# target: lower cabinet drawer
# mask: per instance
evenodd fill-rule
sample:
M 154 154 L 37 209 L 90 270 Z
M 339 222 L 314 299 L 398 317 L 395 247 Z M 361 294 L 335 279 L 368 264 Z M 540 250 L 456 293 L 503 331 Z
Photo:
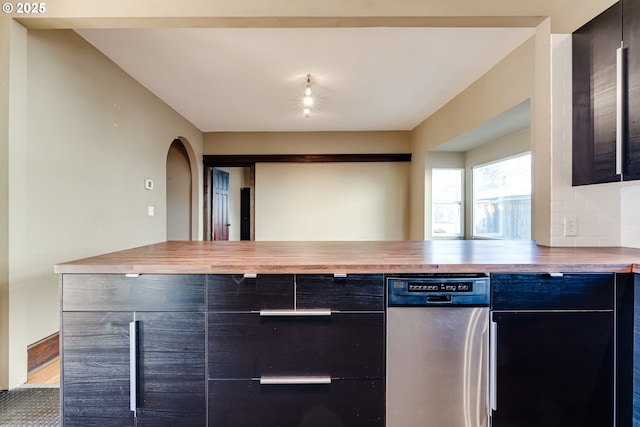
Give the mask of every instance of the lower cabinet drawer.
M 333 310 L 348 311 L 383 311 L 385 291 L 383 275 L 366 274 L 362 275 L 349 275 L 345 277 L 337 277 L 319 274 L 313 275 L 303 274 L 296 276 L 296 299 L 298 308 L 310 308 L 327 307 Z
M 161 274 L 144 274 L 133 277 L 128 277 L 124 274 L 63 274 L 62 279 L 62 311 L 192 311 L 205 311 L 205 275 L 187 274 L 183 275 Z
M 384 380 L 335 380 L 328 384 L 268 385 L 262 385 L 259 381 L 245 380 L 213 380 L 209 382 L 209 425 L 219 427 L 257 426 L 270 427 L 308 427 L 312 426 L 355 427 L 384 427 L 385 397 L 385 389 Z
M 491 280 L 491 308 L 495 310 L 517 310 L 521 309 L 532 310 L 610 310 L 614 308 L 614 293 L 615 277 L 613 273 L 578 273 L 566 274 L 555 277 L 545 274 L 493 274 Z
M 372 313 L 336 313 L 326 316 L 263 316 L 257 313 L 208 313 L 208 379 L 230 379 L 257 378 L 265 376 L 296 376 L 300 375 L 329 376 L 335 378 L 384 378 L 384 312 Z

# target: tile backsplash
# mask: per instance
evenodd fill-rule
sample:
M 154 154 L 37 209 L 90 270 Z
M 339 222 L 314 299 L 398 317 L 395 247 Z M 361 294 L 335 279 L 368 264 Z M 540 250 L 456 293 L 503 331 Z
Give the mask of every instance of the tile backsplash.
M 551 224 L 551 246 L 623 246 L 640 248 L 640 183 L 613 183 L 571 187 L 572 138 L 572 98 L 571 75 L 571 35 L 555 34 L 551 38 L 552 47 L 551 70 L 552 152 Z M 564 236 L 564 218 L 575 218 L 577 225 L 577 236 Z

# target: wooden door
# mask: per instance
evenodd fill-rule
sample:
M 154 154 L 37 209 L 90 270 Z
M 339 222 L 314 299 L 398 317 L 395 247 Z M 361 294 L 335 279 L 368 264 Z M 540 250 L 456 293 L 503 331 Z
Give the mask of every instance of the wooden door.
M 214 190 L 213 199 L 213 232 L 214 230 L 213 240 L 229 240 L 229 173 L 214 167 L 213 172 L 213 184 Z

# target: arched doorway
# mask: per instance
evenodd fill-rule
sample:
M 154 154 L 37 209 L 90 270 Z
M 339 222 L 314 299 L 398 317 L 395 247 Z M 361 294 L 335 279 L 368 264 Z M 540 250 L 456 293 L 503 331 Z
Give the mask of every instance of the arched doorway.
M 166 177 L 166 187 L 167 195 L 166 199 L 167 207 L 167 240 L 191 240 L 192 232 L 192 172 L 188 154 L 184 145 L 180 139 L 176 138 L 172 143 L 167 154 Z

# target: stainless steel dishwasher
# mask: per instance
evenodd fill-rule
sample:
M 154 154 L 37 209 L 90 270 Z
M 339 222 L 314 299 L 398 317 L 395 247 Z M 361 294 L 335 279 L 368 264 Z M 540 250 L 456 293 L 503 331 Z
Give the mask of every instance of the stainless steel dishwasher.
M 387 404 L 386 427 L 485 427 L 489 425 L 488 395 L 489 341 L 489 298 L 490 280 L 487 274 L 439 274 L 407 277 L 387 277 Z

